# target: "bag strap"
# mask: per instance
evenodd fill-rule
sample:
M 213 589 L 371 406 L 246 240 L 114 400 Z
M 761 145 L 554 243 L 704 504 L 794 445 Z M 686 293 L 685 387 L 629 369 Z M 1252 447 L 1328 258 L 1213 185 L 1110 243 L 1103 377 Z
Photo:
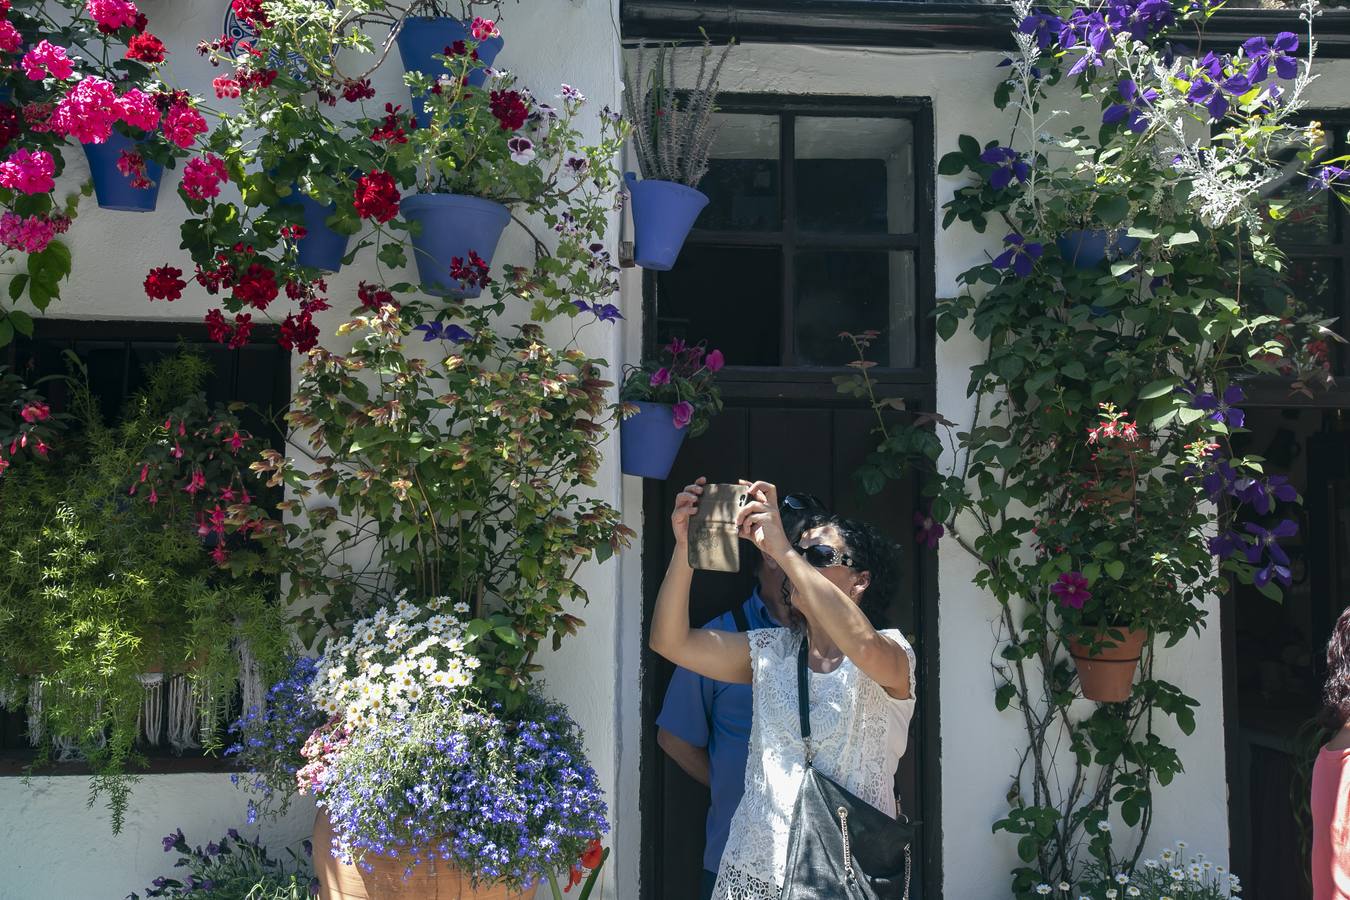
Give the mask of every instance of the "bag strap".
M 798 670 L 797 677 L 798 699 L 800 730 L 805 745 L 806 761 L 809 766 L 812 762 L 815 755 L 810 743 L 811 732 L 809 710 L 808 657 L 808 641 L 803 635 L 798 655 Z
M 742 605 L 736 605 L 731 610 L 731 614 L 735 623 L 737 632 L 748 632 L 750 628 L 748 619 Z

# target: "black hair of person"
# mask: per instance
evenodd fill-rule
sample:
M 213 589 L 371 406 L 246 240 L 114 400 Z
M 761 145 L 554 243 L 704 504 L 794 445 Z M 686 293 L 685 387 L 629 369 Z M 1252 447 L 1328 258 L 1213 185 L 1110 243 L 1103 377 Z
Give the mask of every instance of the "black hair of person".
M 891 625 L 885 620 L 890 604 L 898 590 L 902 573 L 900 548 L 896 543 L 877 528 L 870 524 L 838 516 L 830 516 L 813 523 L 811 527 L 831 526 L 839 533 L 853 562 L 854 571 L 867 571 L 870 575 L 869 583 L 859 600 L 859 606 L 874 627 L 880 629 Z
M 1327 676 L 1323 691 L 1323 708 L 1318 721 L 1327 731 L 1339 731 L 1350 719 L 1350 607 L 1347 607 L 1340 615 L 1332 631 L 1327 648 Z

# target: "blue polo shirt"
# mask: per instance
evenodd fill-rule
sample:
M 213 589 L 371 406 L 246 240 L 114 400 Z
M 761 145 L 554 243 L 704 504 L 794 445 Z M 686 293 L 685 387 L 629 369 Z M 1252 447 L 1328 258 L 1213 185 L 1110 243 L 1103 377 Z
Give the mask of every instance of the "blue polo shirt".
M 702 868 L 716 873 L 727 840 L 732 816 L 743 794 L 752 718 L 751 685 L 731 684 L 710 679 L 677 667 L 669 686 L 656 724 L 692 745 L 707 748 L 710 760 L 711 802 L 706 822 L 706 842 Z M 778 627 L 756 590 L 742 606 L 750 629 Z M 735 632 L 737 628 L 733 615 L 729 612 L 702 626 L 710 629 Z

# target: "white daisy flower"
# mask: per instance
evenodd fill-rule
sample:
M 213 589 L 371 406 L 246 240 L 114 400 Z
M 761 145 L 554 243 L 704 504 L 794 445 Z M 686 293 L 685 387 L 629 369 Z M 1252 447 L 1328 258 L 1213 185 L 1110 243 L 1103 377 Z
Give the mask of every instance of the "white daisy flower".
M 1046 883 L 1040 883 L 1035 888 L 1036 893 L 1040 895 L 1048 895 L 1051 893 L 1052 889 L 1050 885 Z

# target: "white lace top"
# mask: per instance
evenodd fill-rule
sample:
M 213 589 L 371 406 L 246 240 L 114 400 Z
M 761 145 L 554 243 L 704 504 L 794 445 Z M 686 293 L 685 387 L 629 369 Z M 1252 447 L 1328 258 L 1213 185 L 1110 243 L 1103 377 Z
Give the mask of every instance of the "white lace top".
M 785 869 L 792 815 L 805 770 L 805 750 L 801 734 L 797 698 L 797 658 L 801 637 L 785 627 L 748 631 L 752 669 L 752 724 L 743 798 L 734 813 L 712 900 L 778 900 Z M 873 806 L 895 817 L 894 774 L 907 745 L 909 723 L 916 706 L 915 653 L 898 629 L 880 632 L 902 646 L 910 659 L 909 699 L 896 700 L 847 658 L 830 674 L 808 673 L 814 768 Z

